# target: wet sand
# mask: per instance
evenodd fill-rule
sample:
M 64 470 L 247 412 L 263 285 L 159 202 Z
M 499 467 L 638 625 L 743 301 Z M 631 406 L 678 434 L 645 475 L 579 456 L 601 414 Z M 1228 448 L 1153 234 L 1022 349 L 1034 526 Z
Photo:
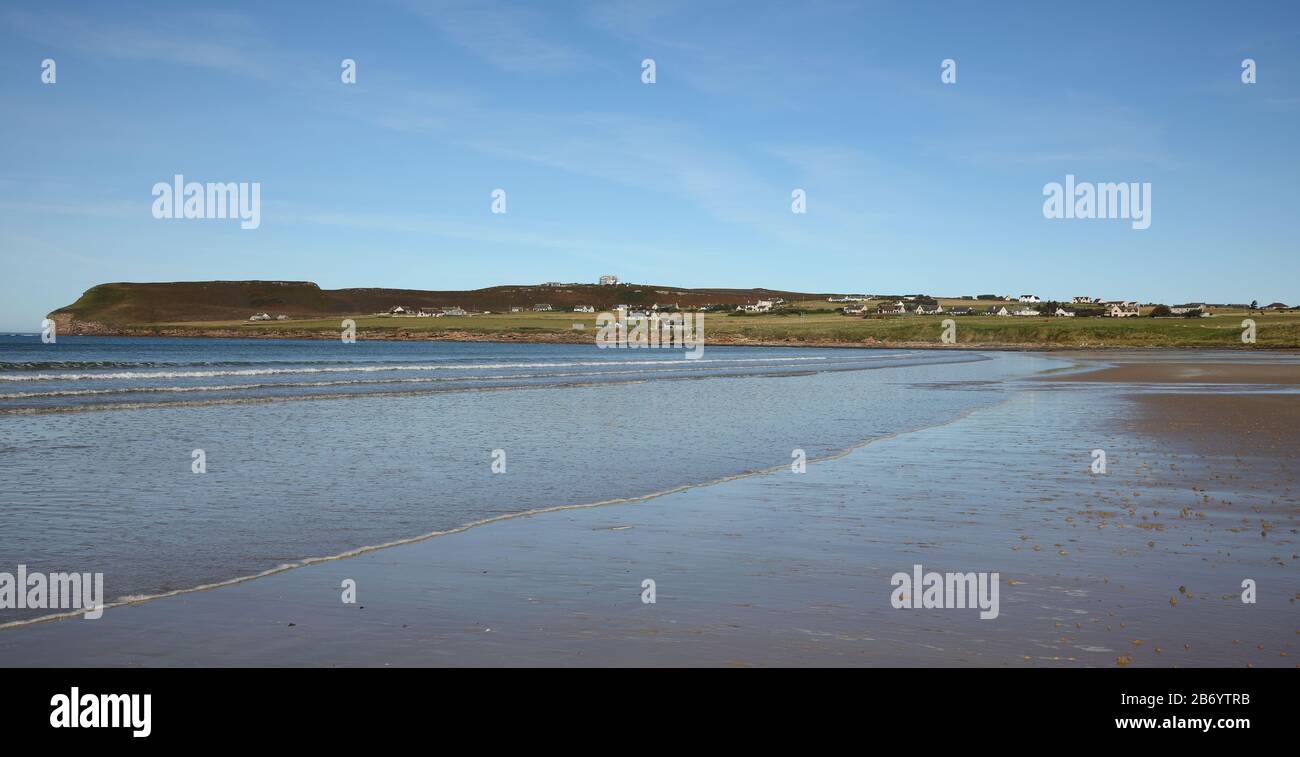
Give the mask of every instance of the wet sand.
M 1048 380 L 1067 381 L 1119 383 L 1197 384 L 1266 384 L 1291 386 L 1300 385 L 1300 364 L 1238 363 L 1183 363 L 1165 362 L 1161 363 L 1140 362 L 1117 365 L 1086 373 L 1055 377 Z
M 1088 381 L 1029 381 L 1005 402 L 942 425 L 872 442 L 839 458 L 810 464 L 804 475 L 782 470 L 623 505 L 546 513 L 287 572 L 237 585 L 108 610 L 100 621 L 68 620 L 0 631 L 0 665 L 308 665 L 643 665 L 1082 666 L 1296 666 L 1297 534 L 1300 506 L 1296 393 L 1230 394 L 1181 386 L 1184 369 L 1152 362 Z M 1000 590 L 1000 617 L 980 621 L 977 609 L 894 609 L 890 576 L 920 563 L 929 571 L 997 571 Z M 1244 578 L 1259 586 L 1255 604 L 1240 601 Z M 1107 453 L 1106 474 L 1091 472 L 1095 448 Z M 357 603 L 341 602 L 344 580 L 356 581 Z M 1133 384 L 1164 381 L 1171 392 L 1135 391 Z M 642 603 L 644 579 L 656 581 L 656 603 Z M 1236 368 L 1215 375 L 1273 376 Z
M 1138 400 L 1145 408 L 1135 427 L 1146 433 L 1166 438 L 1171 444 L 1184 445 L 1199 452 L 1244 459 L 1261 458 L 1280 458 L 1300 465 L 1300 394 L 1253 394 L 1219 395 L 1153 394 L 1139 396 Z

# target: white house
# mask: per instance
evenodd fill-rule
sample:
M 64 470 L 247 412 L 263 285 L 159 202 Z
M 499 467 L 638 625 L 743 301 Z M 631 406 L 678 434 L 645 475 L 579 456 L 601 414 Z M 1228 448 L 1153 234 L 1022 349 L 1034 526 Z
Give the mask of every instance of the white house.
M 584 305 L 580 305 L 573 308 L 573 312 L 594 313 L 595 311 L 594 306 Z
M 1073 311 L 1067 310 L 1061 307 L 1059 307 L 1055 310 L 1054 315 L 1060 317 L 1075 317 L 1076 313 Z
M 1040 315 L 1039 311 L 1027 308 L 1023 308 L 1014 312 L 1013 315 L 1019 317 L 1031 317 Z
M 1037 303 L 1041 301 L 1039 297 L 1035 295 L 1031 294 L 1023 294 L 1019 296 L 1018 301 L 1022 303 Z
M 535 304 L 532 309 L 537 312 L 549 312 L 555 310 L 551 305 L 542 303 L 544 304 Z
M 1174 306 L 1170 308 L 1171 313 L 1175 315 L 1184 315 L 1195 312 L 1203 315 L 1207 313 L 1207 307 L 1202 303 L 1190 303 L 1184 305 Z
M 1135 305 L 1131 305 L 1127 303 L 1122 304 L 1118 303 L 1111 303 L 1105 312 L 1108 317 L 1133 317 L 1139 315 L 1139 310 Z
M 1100 302 L 1100 299 L 1087 296 L 1074 296 L 1072 299 L 1072 304 L 1092 304 Z
M 1011 315 L 1010 311 L 1004 306 L 993 305 L 988 307 L 985 311 L 985 315 L 989 315 L 1002 317 L 1006 317 Z
M 917 314 L 924 315 L 939 314 L 943 312 L 943 308 L 940 304 L 936 303 L 932 305 L 921 304 L 917 306 L 916 311 Z
M 258 321 L 271 320 L 272 318 L 269 314 L 265 313 L 258 313 L 250 317 L 248 321 Z
M 767 300 L 760 300 L 755 304 L 747 304 L 736 307 L 738 312 L 765 313 L 770 312 L 774 305 L 773 301 Z
M 602 275 L 599 279 L 599 285 L 617 285 L 619 281 L 618 277 L 614 275 Z

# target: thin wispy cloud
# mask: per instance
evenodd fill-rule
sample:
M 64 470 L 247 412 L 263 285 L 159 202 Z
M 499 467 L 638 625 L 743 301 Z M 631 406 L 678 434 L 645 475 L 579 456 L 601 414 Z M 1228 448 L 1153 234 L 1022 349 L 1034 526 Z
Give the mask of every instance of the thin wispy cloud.
M 633 46 L 640 56 L 653 57 L 663 68 L 665 79 L 709 97 L 744 103 L 745 107 L 762 111 L 795 109 L 815 99 L 817 88 L 831 78 L 851 75 L 858 62 L 849 63 L 827 50 L 809 49 L 801 43 L 810 30 L 832 27 L 865 13 L 863 6 L 851 4 L 818 2 L 756 7 L 751 3 L 735 2 L 709 6 L 709 13 L 730 18 L 725 26 L 702 24 L 700 4 L 679 1 L 643 2 L 622 0 L 591 3 L 584 14 L 585 21 L 603 34 Z M 774 26 L 783 30 L 783 34 L 775 37 L 769 31 Z M 701 101 L 701 107 L 708 107 L 708 101 Z
M 205 69 L 264 80 L 286 80 L 295 68 L 288 56 L 267 53 L 273 47 L 261 27 L 249 18 L 240 14 L 209 11 L 164 12 L 151 15 L 148 21 L 126 23 L 57 12 L 39 12 L 10 8 L 0 13 L 0 19 L 27 37 L 48 46 L 52 53 L 67 51 L 116 60 L 157 62 Z
M 447 40 L 479 59 L 503 70 L 518 73 L 545 73 L 570 72 L 600 64 L 595 57 L 577 47 L 557 40 L 554 31 L 560 24 L 538 9 L 465 0 L 411 0 L 403 6 L 415 14 Z

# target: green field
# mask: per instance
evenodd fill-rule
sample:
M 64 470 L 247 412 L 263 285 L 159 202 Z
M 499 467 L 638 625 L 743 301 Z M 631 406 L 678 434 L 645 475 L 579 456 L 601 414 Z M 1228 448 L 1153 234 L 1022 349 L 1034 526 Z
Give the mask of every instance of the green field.
M 957 345 L 1065 347 L 1149 347 L 1300 348 L 1300 312 L 1260 313 L 1223 310 L 1208 318 L 1074 318 L 955 316 Z M 708 313 L 704 316 L 705 343 L 870 344 L 880 346 L 895 344 L 940 344 L 945 314 L 929 316 L 907 315 L 865 318 L 831 313 L 739 315 Z M 501 339 L 595 340 L 595 314 L 565 312 L 527 313 L 434 318 L 355 316 L 358 338 L 373 337 Z M 339 333 L 341 318 L 254 322 L 240 321 L 215 321 L 150 324 L 146 329 L 219 330 L 252 336 L 310 332 L 331 335 Z M 1248 346 L 1241 341 L 1242 321 L 1248 317 L 1256 322 L 1256 343 Z M 584 324 L 580 331 L 573 324 Z

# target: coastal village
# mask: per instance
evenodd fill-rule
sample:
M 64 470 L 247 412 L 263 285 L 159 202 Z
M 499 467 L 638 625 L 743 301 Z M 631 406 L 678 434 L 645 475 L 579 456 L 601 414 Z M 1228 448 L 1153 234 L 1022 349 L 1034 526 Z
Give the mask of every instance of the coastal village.
M 938 315 L 963 316 L 978 315 L 1004 317 L 1101 317 L 1124 318 L 1142 315 L 1142 303 L 1130 300 L 1106 300 L 1085 296 L 1074 296 L 1070 303 L 1058 302 L 1045 302 L 1035 294 L 1023 294 L 1018 296 L 1007 295 L 999 297 L 990 295 L 960 298 L 978 303 L 982 300 L 997 299 L 998 303 L 985 306 L 981 304 L 951 306 L 946 308 L 935 299 L 921 295 L 908 296 L 893 302 L 882 303 L 875 308 L 879 315 Z M 1170 314 L 1183 315 L 1210 316 L 1210 308 L 1203 303 L 1193 303 L 1169 308 Z M 863 306 L 847 306 L 843 309 L 846 314 L 858 314 L 866 311 Z

